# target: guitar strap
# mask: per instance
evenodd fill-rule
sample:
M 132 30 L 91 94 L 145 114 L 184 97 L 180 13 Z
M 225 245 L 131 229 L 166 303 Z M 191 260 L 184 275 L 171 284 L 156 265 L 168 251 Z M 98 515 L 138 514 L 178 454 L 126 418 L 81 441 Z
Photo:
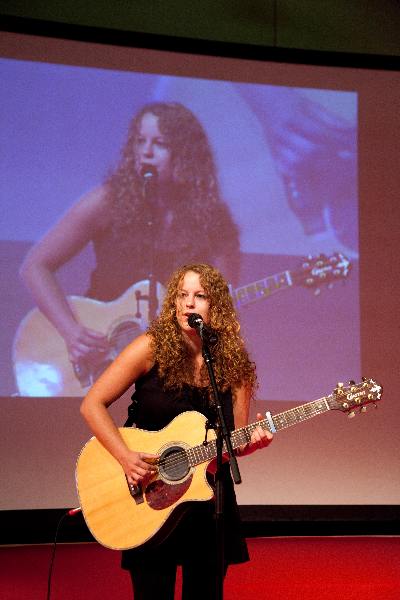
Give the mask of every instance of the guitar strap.
M 131 397 L 132 402 L 131 403 L 128 408 L 128 417 L 124 425 L 124 427 L 132 427 L 135 422 L 137 414 L 138 401 L 136 397 L 135 399 L 135 395 L 134 393 Z

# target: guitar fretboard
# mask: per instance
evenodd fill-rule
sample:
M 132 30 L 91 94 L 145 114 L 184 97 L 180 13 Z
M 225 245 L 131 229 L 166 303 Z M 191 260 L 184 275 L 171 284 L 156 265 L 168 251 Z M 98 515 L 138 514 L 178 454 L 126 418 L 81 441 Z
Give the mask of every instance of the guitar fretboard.
M 251 433 L 258 427 L 261 427 L 272 432 L 273 428 L 277 431 L 294 425 L 298 423 L 312 418 L 331 409 L 328 402 L 329 397 L 323 397 L 323 398 L 301 405 L 270 417 L 274 426 L 272 427 L 269 419 L 264 419 L 248 425 L 232 432 L 231 439 L 233 450 L 251 441 Z M 190 466 L 195 466 L 211 460 L 216 457 L 217 454 L 216 439 L 191 448 L 186 451 Z M 226 446 L 224 441 L 223 447 L 223 451 L 226 452 Z
M 235 306 L 239 308 L 246 305 L 268 297 L 274 293 L 282 289 L 287 288 L 293 285 L 292 279 L 290 271 L 287 270 L 280 273 L 272 275 L 260 280 L 251 283 L 245 286 L 230 290 Z

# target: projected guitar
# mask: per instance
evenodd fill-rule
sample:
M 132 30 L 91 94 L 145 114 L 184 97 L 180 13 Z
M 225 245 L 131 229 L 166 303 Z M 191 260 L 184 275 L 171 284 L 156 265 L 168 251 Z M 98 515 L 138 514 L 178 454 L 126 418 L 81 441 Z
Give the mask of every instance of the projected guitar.
M 97 355 L 72 366 L 69 359 L 65 342 L 55 328 L 37 308 L 30 311 L 20 324 L 15 337 L 13 347 L 13 361 L 15 378 L 19 394 L 27 396 L 83 396 L 94 381 L 114 359 L 127 344 L 145 330 L 148 324 L 148 281 L 144 280 L 134 284 L 115 301 L 105 302 L 71 295 L 68 300 L 77 319 L 87 327 L 104 334 L 108 340 L 111 350 L 105 355 Z M 313 290 L 317 295 L 323 285 L 332 286 L 336 281 L 346 279 L 351 269 L 351 263 L 343 254 L 335 253 L 330 256 L 322 255 L 305 259 L 297 271 L 286 270 L 238 288 L 231 290 L 235 306 L 239 308 L 267 298 L 272 295 L 295 286 L 303 286 Z M 157 284 L 157 298 L 161 306 L 165 291 L 161 284 Z
M 128 447 L 135 450 L 158 455 L 155 464 L 157 472 L 146 485 L 130 486 L 120 465 L 104 448 L 96 438 L 91 438 L 81 451 L 77 461 L 76 480 L 81 509 L 88 527 L 99 543 L 112 549 L 126 549 L 139 546 L 151 540 L 157 540 L 168 534 L 177 519 L 170 518 L 176 509 L 183 508 L 184 503 L 190 501 L 205 501 L 213 498 L 213 491 L 206 479 L 206 467 L 216 455 L 215 434 L 208 432 L 208 442 L 204 444 L 206 419 L 202 414 L 193 411 L 183 413 L 177 417 L 165 428 L 157 432 L 128 428 L 119 428 L 120 432 Z M 377 402 L 382 397 L 382 387 L 373 379 L 364 379 L 360 384 L 351 383 L 346 387 L 340 383 L 330 395 L 285 411 L 273 416 L 268 412 L 265 419 L 236 430 L 232 434 L 232 445 L 234 449 L 249 441 L 253 430 L 258 426 L 273 432 L 286 428 L 331 410 L 340 410 L 353 417 L 355 409 L 366 410 L 366 405 Z

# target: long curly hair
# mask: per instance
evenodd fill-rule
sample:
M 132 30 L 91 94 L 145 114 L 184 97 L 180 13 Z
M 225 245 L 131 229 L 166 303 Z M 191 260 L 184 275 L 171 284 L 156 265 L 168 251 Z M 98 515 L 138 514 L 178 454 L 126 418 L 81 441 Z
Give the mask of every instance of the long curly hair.
M 210 317 L 210 327 L 218 334 L 218 341 L 213 350 L 213 365 L 217 386 L 222 391 L 235 388 L 244 384 L 250 388 L 253 398 L 257 382 L 255 364 L 250 360 L 243 340 L 240 334 L 240 328 L 227 283 L 217 269 L 207 264 L 187 264 L 176 270 L 169 282 L 160 315 L 150 325 L 147 332 L 151 337 L 155 361 L 158 366 L 158 372 L 164 382 L 165 388 L 181 388 L 185 384 L 194 384 L 194 367 L 176 317 L 177 295 L 184 275 L 190 271 L 197 273 L 210 303 L 209 313 Z M 209 386 L 208 375 L 204 364 L 201 373 L 201 385 Z
M 167 141 L 171 154 L 173 191 L 171 195 L 172 203 L 171 209 L 182 215 L 183 202 L 186 221 L 192 223 L 193 227 L 200 226 L 203 236 L 207 237 L 207 229 L 213 230 L 216 224 L 204 218 L 204 214 L 220 210 L 220 205 L 224 205 L 221 199 L 213 155 L 205 132 L 201 124 L 191 111 L 180 103 L 172 102 L 155 102 L 144 105 L 131 122 L 126 142 L 122 149 L 119 163 L 116 168 L 105 181 L 106 197 L 113 209 L 112 214 L 113 228 L 117 231 L 128 228 L 132 231 L 141 226 L 141 214 L 145 209 L 142 190 L 143 184 L 138 163 L 137 143 L 143 116 L 149 112 L 157 117 L 160 131 Z M 182 236 L 188 235 L 183 231 Z

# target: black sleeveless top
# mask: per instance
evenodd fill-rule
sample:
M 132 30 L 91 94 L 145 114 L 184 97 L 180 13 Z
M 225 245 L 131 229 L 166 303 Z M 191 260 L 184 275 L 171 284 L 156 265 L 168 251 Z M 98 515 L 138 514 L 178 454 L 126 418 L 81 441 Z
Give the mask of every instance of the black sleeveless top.
M 177 252 L 172 243 L 162 245 L 158 238 L 159 232 L 152 237 L 141 235 L 128 235 L 122 233 L 118 236 L 112 232 L 111 227 L 92 240 L 96 259 L 96 266 L 91 275 L 89 288 L 86 293 L 87 297 L 103 301 L 109 301 L 117 299 L 130 287 L 137 282 L 148 279 L 151 273 L 155 280 L 164 286 L 173 272 L 184 263 L 188 264 L 196 262 L 211 263 L 215 254 L 208 246 L 198 247 L 193 245 L 183 253 Z
M 212 207 L 195 226 L 196 236 L 191 231 L 187 234 L 187 219 L 184 201 L 181 208 L 176 208 L 170 214 L 170 220 L 164 209 L 149 212 L 149 206 L 141 207 L 135 219 L 134 234 L 131 225 L 121 226 L 115 231 L 111 223 L 104 231 L 98 232 L 92 240 L 97 265 L 91 275 L 90 284 L 86 296 L 103 301 L 110 301 L 116 299 L 137 281 L 148 280 L 151 273 L 155 281 L 165 285 L 174 271 L 183 264 L 200 263 L 213 263 L 217 257 L 225 257 L 229 270 L 225 275 L 231 282 L 236 280 L 239 257 L 239 243 L 238 230 L 232 219 L 228 206 L 223 202 Z
M 157 371 L 157 367 L 155 364 L 152 369 L 145 375 L 137 380 L 135 386 L 135 392 L 132 397 L 134 414 L 133 419 L 137 427 L 152 431 L 158 431 L 166 426 L 177 416 L 183 412 L 194 410 L 204 414 L 212 424 L 215 419 L 215 413 L 206 388 L 185 385 L 181 391 L 164 390 Z M 231 432 L 234 428 L 234 420 L 231 390 L 220 393 L 220 399 L 227 427 Z
M 146 545 L 122 552 L 122 567 L 128 569 L 142 560 L 168 560 L 180 565 L 187 559 L 205 562 L 215 560 L 216 553 L 214 512 L 215 508 L 214 501 L 185 502 L 186 510 L 168 537 L 159 544 Z M 204 414 L 209 421 L 213 422 L 214 412 L 205 389 L 186 385 L 181 392 L 164 390 L 155 365 L 147 374 L 136 381 L 131 414 L 137 427 L 152 431 L 156 431 L 168 425 L 173 418 L 185 411 L 195 410 Z M 225 533 L 224 554 L 226 563 L 241 563 L 249 559 L 245 540 L 242 535 L 240 519 L 228 462 L 223 468 L 224 494 L 224 529 Z M 227 426 L 230 430 L 234 429 L 234 421 L 231 391 L 219 395 Z M 170 518 L 173 522 L 174 515 Z

